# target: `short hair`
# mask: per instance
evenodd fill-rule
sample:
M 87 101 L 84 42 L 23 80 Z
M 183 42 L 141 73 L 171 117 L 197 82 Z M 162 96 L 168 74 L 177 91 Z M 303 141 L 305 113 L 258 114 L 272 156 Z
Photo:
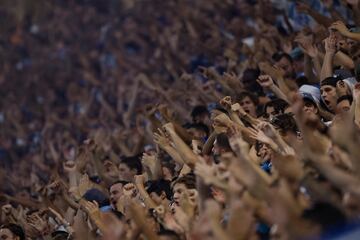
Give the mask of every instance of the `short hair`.
M 207 137 L 208 136 L 210 131 L 208 126 L 202 123 L 189 123 L 191 124 L 187 124 L 183 126 L 187 129 L 193 128 L 197 130 L 200 130 L 206 133 Z
M 71 239 L 73 238 L 69 238 L 69 233 L 65 231 L 58 230 L 53 232 L 52 231 L 51 236 L 52 240 L 66 240 Z
M 194 122 L 194 119 L 198 116 L 205 114 L 210 115 L 210 114 L 206 106 L 200 105 L 195 106 L 192 110 L 191 115 L 191 116 Z
M 346 100 L 349 101 L 350 105 L 352 104 L 353 100 L 353 99 L 352 95 L 344 95 L 340 97 L 337 99 L 337 104 L 338 104 L 342 101 Z
M 170 200 L 172 196 L 171 186 L 171 182 L 167 180 L 161 179 L 157 180 L 149 181 L 145 184 L 148 185 L 147 189 L 146 189 L 149 194 L 153 192 L 154 192 L 160 196 L 163 191 L 166 195 L 167 199 L 169 199 Z
M 229 114 L 227 110 L 222 107 L 218 105 L 214 108 L 212 109 L 215 110 L 219 111 L 228 115 Z
M 118 180 L 114 182 L 109 186 L 109 190 L 113 185 L 119 184 L 122 184 L 123 186 L 129 183 L 130 183 L 130 182 L 122 180 Z
M 158 236 L 165 236 L 173 240 L 179 240 L 181 239 L 179 235 L 175 232 L 171 230 L 163 229 L 162 229 L 158 232 Z
M 244 98 L 249 97 L 254 104 L 257 105 L 258 105 L 259 101 L 258 97 L 254 94 L 248 91 L 244 91 L 242 92 L 235 97 L 236 102 L 241 102 Z
M 91 188 L 93 189 L 90 189 L 82 196 L 85 200 L 90 201 L 95 201 L 98 203 L 99 207 L 100 208 L 109 205 L 109 200 L 107 196 L 101 191 L 95 188 Z
M 220 133 L 220 134 L 216 136 L 216 142 L 218 146 L 227 150 L 232 151 L 229 141 L 228 136 L 224 133 Z
M 277 52 L 278 53 L 274 53 L 272 56 L 272 60 L 275 62 L 276 62 L 280 61 L 282 58 L 286 58 L 290 63 L 293 63 L 293 59 L 292 58 L 289 54 L 282 52 Z
M 162 167 L 167 167 L 173 176 L 176 172 L 175 167 L 176 169 L 176 164 L 175 164 L 170 156 L 166 155 L 166 157 L 165 155 L 161 162 Z
M 189 173 L 183 176 L 178 178 L 172 182 L 172 189 L 173 191 L 173 187 L 177 184 L 183 184 L 189 189 L 196 189 L 196 179 L 194 174 L 193 173 Z
M 10 223 L 6 224 L 5 224 L 0 227 L 0 229 L 7 229 L 14 235 L 20 238 L 20 240 L 24 240 L 26 239 L 25 237 L 25 233 L 22 227 L 16 224 Z
M 284 113 L 285 110 L 290 106 L 289 103 L 282 99 L 277 98 L 268 102 L 264 105 L 264 111 L 263 111 L 265 114 L 268 107 L 273 107 L 276 112 L 280 114 Z
M 343 212 L 342 212 L 337 208 L 331 204 L 330 203 L 322 202 L 316 202 L 311 208 L 304 210 L 303 214 L 302 215 L 303 218 L 309 220 L 318 224 L 321 226 L 323 231 L 331 230 L 335 227 L 340 227 L 345 225 L 346 223 L 346 218 Z
M 141 156 L 141 154 L 138 154 L 138 155 L 127 157 L 122 157 L 120 161 L 120 163 L 122 163 L 126 165 L 130 170 L 136 170 L 136 174 L 141 174 L 142 172 L 142 165 L 140 160 Z
M 259 76 L 260 74 L 261 73 L 259 69 L 254 69 L 248 68 L 244 70 L 242 78 L 242 81 L 254 83 L 257 83 L 256 80 Z
M 280 129 L 280 131 L 285 132 L 283 133 L 290 132 L 295 133 L 295 135 L 298 131 L 298 127 L 294 118 L 292 115 L 293 114 L 284 113 L 286 114 L 282 114 L 278 115 L 271 120 L 271 124 Z

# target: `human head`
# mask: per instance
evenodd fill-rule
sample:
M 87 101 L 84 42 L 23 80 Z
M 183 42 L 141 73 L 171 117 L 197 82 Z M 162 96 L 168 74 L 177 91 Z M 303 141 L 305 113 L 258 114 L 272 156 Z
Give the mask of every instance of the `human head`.
M 214 157 L 218 157 L 223 154 L 227 152 L 231 152 L 232 150 L 230 145 L 229 140 L 226 134 L 222 133 L 218 135 L 217 136 L 213 146 L 212 151 L 214 155 Z
M 353 99 L 352 95 L 344 95 L 340 97 L 337 100 L 336 113 L 341 113 L 346 112 L 350 110 Z
M 59 231 L 55 231 L 51 233 L 52 240 L 67 240 L 71 239 L 69 237 L 69 233 L 65 231 L 63 231 L 57 230 Z
M 236 97 L 236 100 L 244 110 L 247 113 L 253 117 L 257 117 L 256 110 L 256 108 L 259 102 L 257 96 L 249 92 L 246 91 L 241 93 Z
M 255 148 L 257 156 L 260 158 L 261 163 L 270 162 L 272 161 L 273 155 L 273 150 L 266 144 L 262 143 L 258 141 L 256 141 Z
M 334 228 L 338 227 L 340 228 L 344 226 L 346 222 L 346 218 L 344 214 L 337 208 L 331 204 L 330 203 L 322 202 L 316 202 L 309 208 L 305 210 L 304 211 L 302 215 L 303 218 L 309 221 L 317 227 L 318 227 L 320 232 L 326 232 L 330 230 L 334 230 Z
M 243 75 L 241 81 L 244 86 L 245 90 L 252 92 L 262 92 L 262 89 L 260 85 L 256 81 L 260 74 L 260 70 L 258 69 L 253 69 L 247 68 L 243 73 Z
M 95 188 L 91 188 L 93 189 L 89 189 L 82 197 L 88 201 L 96 201 L 98 204 L 100 208 L 105 206 L 109 205 L 109 200 L 105 194 L 99 190 Z
M 309 85 L 304 85 L 300 87 L 299 90 L 300 93 L 303 98 L 304 104 L 303 110 L 305 114 L 316 114 L 316 116 L 319 112 L 318 106 L 320 103 L 320 90 L 316 87 Z
M 142 170 L 142 167 L 139 154 L 135 156 L 127 157 L 122 157 L 118 168 L 119 172 L 119 179 L 121 180 L 128 181 L 132 181 L 135 175 L 137 175 L 141 174 Z
M 193 123 L 202 123 L 208 125 L 209 125 L 210 121 L 210 114 L 206 106 L 200 105 L 194 107 L 191 113 L 191 115 Z
M 171 230 L 170 230 L 163 229 L 158 232 L 159 240 L 179 240 L 181 239 L 179 235 L 175 232 Z
M 287 143 L 290 143 L 298 139 L 299 134 L 299 130 L 298 128 L 295 120 L 291 114 L 285 114 L 287 113 L 278 115 L 271 120 L 271 124 L 278 130 L 280 134 Z
M 168 157 L 163 160 L 161 164 L 162 167 L 163 179 L 168 180 L 172 180 L 176 173 L 176 165 L 171 158 L 172 157 Z
M 209 130 L 208 126 L 202 123 L 191 123 L 193 124 L 189 124 L 185 125 L 185 129 L 186 128 L 188 133 L 191 134 L 192 138 L 197 140 L 206 141 L 207 138 L 209 134 Z
M 146 190 L 154 202 L 158 205 L 159 205 L 165 200 L 171 200 L 172 194 L 170 181 L 159 179 L 161 180 L 149 181 L 147 183 L 148 186 Z
M 334 112 L 336 108 L 337 98 L 336 87 L 336 83 L 340 80 L 334 77 L 328 77 L 321 81 L 321 86 L 320 90 L 321 94 L 321 97 L 326 106 L 330 111 Z
M 116 209 L 116 206 L 117 202 L 123 194 L 123 186 L 130 182 L 124 181 L 116 181 L 111 185 L 109 189 L 110 195 L 110 203 L 113 209 Z
M 285 113 L 286 109 L 290 107 L 290 106 L 285 100 L 281 99 L 275 99 L 265 104 L 264 109 L 264 118 L 269 120 L 278 115 L 281 114 Z
M 279 52 L 274 54 L 273 54 L 272 58 L 275 66 L 280 68 L 284 70 L 285 74 L 284 77 L 287 78 L 292 78 L 292 79 L 296 78 L 296 74 L 294 69 L 293 60 L 289 54 L 281 52 Z
M 13 240 L 26 240 L 24 230 L 19 225 L 10 223 L 8 224 L 2 225 L 0 228 L 0 239 Z
M 196 182 L 195 175 L 191 173 L 189 173 L 175 180 L 172 184 L 173 200 L 176 206 L 180 206 L 180 200 L 182 195 L 186 192 L 188 193 L 189 198 L 193 200 L 194 201 L 196 201 L 197 196 L 196 195 L 197 191 L 196 190 Z

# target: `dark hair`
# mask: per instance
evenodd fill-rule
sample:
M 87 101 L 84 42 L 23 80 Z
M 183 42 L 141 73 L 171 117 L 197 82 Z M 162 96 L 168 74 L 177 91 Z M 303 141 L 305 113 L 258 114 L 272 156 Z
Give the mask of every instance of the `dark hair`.
M 318 224 L 321 226 L 323 231 L 331 230 L 334 227 L 339 227 L 343 226 L 346 222 L 346 218 L 344 214 L 337 208 L 331 204 L 330 203 L 322 202 L 316 202 L 311 208 L 304 210 L 304 211 L 302 215 L 303 218 L 309 220 Z
M 242 81 L 249 82 L 253 82 L 251 83 L 255 82 L 256 84 L 256 79 L 258 78 L 260 74 L 260 70 L 258 69 L 254 69 L 248 68 L 244 70 L 242 78 Z
M 274 53 L 272 56 L 272 60 L 276 62 L 280 61 L 282 58 L 286 58 L 290 63 L 293 63 L 293 59 L 292 58 L 289 54 L 282 52 L 276 52 L 278 53 Z
M 226 134 L 224 133 L 222 133 L 216 136 L 216 141 L 217 145 L 221 148 L 223 148 L 228 151 L 232 151 L 229 141 L 229 140 Z
M 0 229 L 7 229 L 12 232 L 11 233 L 20 238 L 20 240 L 24 240 L 26 239 L 25 237 L 25 233 L 22 227 L 16 224 L 10 223 L 7 224 L 5 224 L 0 227 Z
M 208 136 L 210 131 L 207 125 L 206 125 L 202 123 L 188 123 L 190 124 L 186 124 L 183 126 L 187 129 L 194 128 L 194 129 L 202 131 L 206 133 L 206 136 Z
M 218 105 L 212 110 L 216 110 L 219 111 L 228 115 L 229 114 L 227 110 L 222 107 Z
M 244 98 L 249 97 L 254 104 L 257 105 L 258 105 L 259 101 L 258 97 L 254 94 L 248 91 L 244 91 L 242 92 L 238 95 L 235 98 L 236 102 L 241 102 Z
M 192 109 L 191 116 L 194 123 L 195 118 L 198 116 L 205 114 L 210 115 L 210 114 L 206 106 L 200 105 L 196 106 Z
M 130 183 L 130 182 L 122 180 L 118 180 L 114 182 L 109 186 L 109 190 L 113 185 L 119 184 L 122 184 L 123 186 L 129 183 Z
M 109 201 L 105 194 L 99 190 L 94 188 L 90 189 L 82 196 L 82 197 L 88 201 L 95 201 L 98 203 L 99 207 L 100 208 L 109 205 Z
M 69 233 L 65 231 L 58 230 L 51 233 L 51 238 L 54 240 L 68 240 L 69 238 Z
M 243 75 L 241 81 L 245 86 L 245 89 L 252 92 L 259 94 L 259 95 L 263 95 L 263 90 L 262 88 L 257 81 L 256 81 L 260 74 L 260 70 L 258 69 L 253 69 L 247 68 L 243 73 Z
M 163 191 L 166 195 L 167 199 L 169 199 L 170 200 L 172 196 L 171 186 L 171 182 L 167 180 L 162 179 L 158 179 L 160 180 L 149 181 L 145 184 L 148 185 L 148 188 L 146 189 L 149 194 L 153 192 L 160 196 Z
M 175 168 L 176 166 L 174 162 L 173 162 L 171 157 L 169 156 L 165 156 L 161 162 L 162 167 L 164 167 L 168 169 L 169 169 L 170 172 L 173 177 L 176 172 Z
M 194 174 L 193 173 L 189 173 L 183 176 L 178 178 L 172 182 L 172 188 L 177 184 L 183 184 L 189 189 L 195 189 L 196 187 L 196 179 Z
M 290 114 L 284 113 L 286 114 L 282 114 L 278 115 L 271 120 L 271 125 L 272 123 L 275 127 L 281 129 L 279 130 L 285 133 L 288 132 L 296 133 L 295 134 L 298 132 L 298 128 L 295 120 L 291 113 Z
M 350 104 L 351 105 L 353 101 L 353 99 L 352 95 L 344 95 L 340 97 L 337 99 L 337 103 L 338 105 L 341 101 L 348 100 Z
M 263 113 L 266 114 L 266 111 L 268 107 L 273 107 L 276 113 L 279 114 L 283 114 L 287 107 L 288 108 L 290 106 L 289 103 L 282 99 L 277 98 L 273 100 L 272 100 L 264 105 L 264 108 Z
M 168 237 L 173 240 L 179 240 L 181 239 L 179 235 L 175 232 L 171 230 L 163 229 L 158 232 L 158 236 L 164 236 Z
M 134 170 L 135 168 L 137 175 L 142 173 L 142 165 L 140 160 L 141 156 L 140 154 L 138 155 L 127 157 L 122 157 L 120 163 L 122 163 L 126 165 L 130 170 Z

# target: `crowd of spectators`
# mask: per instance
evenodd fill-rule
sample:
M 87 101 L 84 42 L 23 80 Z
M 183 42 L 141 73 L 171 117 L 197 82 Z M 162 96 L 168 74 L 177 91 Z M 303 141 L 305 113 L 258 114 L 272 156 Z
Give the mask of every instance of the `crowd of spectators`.
M 0 6 L 0 240 L 49 239 L 109 240 L 122 239 L 171 240 L 219 239 L 223 240 L 288 239 L 360 239 L 360 27 L 360 0 L 163 0 L 2 0 Z

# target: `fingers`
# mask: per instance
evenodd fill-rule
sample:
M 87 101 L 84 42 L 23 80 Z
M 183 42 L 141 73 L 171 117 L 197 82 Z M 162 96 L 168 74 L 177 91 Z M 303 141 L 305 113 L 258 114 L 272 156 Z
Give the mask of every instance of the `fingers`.
M 252 128 L 248 128 L 248 130 L 250 137 L 256 140 L 257 139 L 258 131 L 256 129 Z

